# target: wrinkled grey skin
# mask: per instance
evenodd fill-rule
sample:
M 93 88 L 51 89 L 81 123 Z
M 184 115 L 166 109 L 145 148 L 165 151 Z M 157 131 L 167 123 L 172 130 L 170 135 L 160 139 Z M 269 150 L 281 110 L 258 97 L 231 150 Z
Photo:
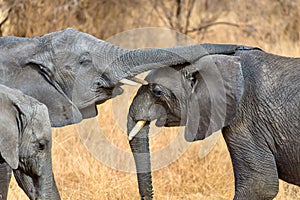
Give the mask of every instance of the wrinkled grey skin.
M 234 56 L 205 56 L 197 62 L 185 67 L 182 71 L 176 72 L 171 68 L 154 70 L 145 78 L 151 83 L 140 88 L 130 107 L 128 118 L 128 130 L 129 132 L 138 120 L 147 120 L 146 125 L 130 143 L 133 152 L 137 167 L 139 188 L 142 199 L 152 199 L 152 187 L 150 157 L 148 140 L 149 122 L 157 118 L 156 126 L 176 126 L 185 125 L 185 137 L 187 141 L 194 141 L 204 139 L 217 130 L 221 129 L 230 153 L 234 170 L 235 182 L 235 194 L 234 199 L 273 199 L 278 192 L 278 179 L 300 186 L 300 124 L 300 59 L 283 57 L 266 53 L 256 49 L 251 50 L 242 49 L 235 51 Z M 235 56 L 240 57 L 240 65 L 238 60 Z
M 97 115 L 97 110 L 95 105 L 101 103 L 122 93 L 121 85 L 118 81 L 124 78 L 131 77 L 151 69 L 172 65 L 194 61 L 205 55 L 210 54 L 232 52 L 236 49 L 236 45 L 219 45 L 205 44 L 164 49 L 127 50 L 98 39 L 88 34 L 69 28 L 64 30 L 47 34 L 39 37 L 31 38 L 21 38 L 8 36 L 0 38 L 0 83 L 20 90 L 26 94 L 32 96 L 48 107 L 51 123 L 53 127 L 58 127 L 79 122 L 85 118 L 93 117 Z
M 31 38 L 23 38 L 8 36 L 0 38 L 0 84 L 21 90 L 23 93 L 31 96 L 47 106 L 52 127 L 59 127 L 79 122 L 83 119 L 96 116 L 97 112 L 96 105 L 104 102 L 122 93 L 122 89 L 119 81 L 124 78 L 129 78 L 143 72 L 153 69 L 167 66 L 192 62 L 207 54 L 233 53 L 237 47 L 236 45 L 227 45 L 203 44 L 163 49 L 130 50 L 124 49 L 96 38 L 88 34 L 69 28 L 64 30 L 47 34 L 39 37 Z
M 51 131 L 51 125 L 49 120 L 47 107 L 36 100 L 28 96 L 23 94 L 19 91 L 0 85 L 0 96 L 1 106 L 0 124 L 1 128 L 0 135 L 0 191 L 1 199 L 7 199 L 7 193 L 12 171 L 13 170 L 16 179 L 21 188 L 28 188 L 24 190 L 30 199 L 59 199 L 59 195 L 52 173 L 51 144 L 52 146 Z

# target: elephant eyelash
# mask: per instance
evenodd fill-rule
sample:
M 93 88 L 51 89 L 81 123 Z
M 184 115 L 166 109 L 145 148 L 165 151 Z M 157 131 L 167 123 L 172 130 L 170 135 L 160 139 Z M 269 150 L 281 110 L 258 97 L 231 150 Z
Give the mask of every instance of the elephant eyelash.
M 91 56 L 90 57 L 89 53 L 84 53 L 80 58 L 79 60 L 79 64 L 82 65 L 87 65 L 91 63 L 92 63 Z
M 151 85 L 150 88 L 151 91 L 154 96 L 158 97 L 167 96 L 169 95 L 168 91 L 165 91 L 167 90 L 163 87 L 157 84 L 155 85 Z
M 84 60 L 80 60 L 79 63 L 81 65 L 87 65 L 91 63 L 92 61 L 88 59 Z
M 196 84 L 197 83 L 197 79 L 193 76 L 190 76 L 188 79 L 189 83 L 190 81 L 190 86 L 193 88 Z
M 46 79 L 50 81 L 54 79 L 54 75 L 53 74 L 48 68 L 43 66 L 44 65 L 40 65 L 39 66 L 38 65 L 40 72 Z
M 193 88 L 196 84 L 197 82 L 196 73 L 192 73 L 185 71 L 184 70 L 183 75 L 184 79 L 187 81 L 191 88 Z
M 111 86 L 108 81 L 108 80 L 104 74 L 102 74 L 102 77 L 98 77 L 96 81 L 95 79 L 94 86 L 97 88 L 101 87 L 104 88 L 111 88 Z
M 37 148 L 38 146 L 38 150 L 42 151 L 46 149 L 47 145 L 47 141 L 42 139 L 43 140 L 38 141 Z
M 160 97 L 163 93 L 164 92 L 156 87 L 154 87 L 152 91 L 152 92 L 155 96 Z

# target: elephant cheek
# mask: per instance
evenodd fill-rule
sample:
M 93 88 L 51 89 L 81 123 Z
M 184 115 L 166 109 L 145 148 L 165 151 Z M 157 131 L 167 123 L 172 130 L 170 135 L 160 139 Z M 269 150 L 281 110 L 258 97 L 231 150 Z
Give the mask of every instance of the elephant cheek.
M 156 126 L 160 127 L 165 125 L 167 120 L 167 114 L 166 110 L 163 106 L 158 104 L 155 104 L 151 106 L 149 111 L 150 121 L 152 121 L 157 119 L 156 124 Z

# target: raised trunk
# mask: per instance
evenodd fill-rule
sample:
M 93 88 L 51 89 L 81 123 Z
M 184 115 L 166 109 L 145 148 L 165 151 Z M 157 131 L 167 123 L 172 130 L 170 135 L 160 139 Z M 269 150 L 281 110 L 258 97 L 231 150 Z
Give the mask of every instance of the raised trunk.
M 127 77 L 131 77 L 149 70 L 157 68 L 175 65 L 186 63 L 191 63 L 206 55 L 217 54 L 234 54 L 237 49 L 242 48 L 236 45 L 216 44 L 197 44 L 199 45 L 185 46 L 180 46 L 172 48 L 162 48 L 152 49 L 134 50 L 122 51 L 122 55 L 115 58 L 115 60 L 111 63 L 109 68 L 110 72 L 110 80 L 117 81 Z
M 152 185 L 151 166 L 150 158 L 149 145 L 149 140 L 148 136 L 149 132 L 149 123 L 151 122 L 147 122 L 146 124 L 141 130 L 138 135 L 137 135 L 130 141 L 130 145 L 135 161 L 136 166 L 138 183 L 139 191 L 142 200 L 152 199 L 153 191 Z M 128 117 L 128 122 L 127 126 L 128 132 L 128 134 L 135 125 L 135 123 L 133 120 L 129 115 Z

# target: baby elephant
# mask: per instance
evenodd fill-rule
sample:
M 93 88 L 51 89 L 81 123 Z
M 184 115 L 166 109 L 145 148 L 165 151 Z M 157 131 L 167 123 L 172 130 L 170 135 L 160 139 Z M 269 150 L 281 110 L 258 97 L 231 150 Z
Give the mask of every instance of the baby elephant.
M 153 70 L 145 79 L 150 83 L 140 88 L 131 105 L 128 117 L 128 129 L 131 148 L 135 158 L 138 175 L 140 194 L 143 199 L 152 199 L 152 189 L 150 159 L 148 140 L 149 125 L 150 121 L 156 120 L 156 126 L 185 126 L 184 136 L 187 141 L 193 141 L 202 140 L 208 137 L 214 132 L 221 129 L 231 157 L 235 176 L 235 194 L 234 199 L 273 199 L 278 191 L 279 179 L 300 186 L 300 72 L 300 59 L 284 57 L 267 53 L 255 48 L 245 48 L 241 47 L 232 55 L 213 55 L 205 56 L 193 63 L 188 63 L 184 66 L 178 66 L 178 70 L 171 68 Z
M 19 185 L 25 192 L 30 199 L 59 199 L 59 194 L 53 177 L 52 170 L 51 147 L 52 143 L 51 138 L 51 127 L 47 107 L 39 102 L 35 99 L 24 94 L 17 90 L 11 89 L 0 84 L 0 111 L 1 109 L 0 121 L 0 199 L 6 199 L 12 170 Z

